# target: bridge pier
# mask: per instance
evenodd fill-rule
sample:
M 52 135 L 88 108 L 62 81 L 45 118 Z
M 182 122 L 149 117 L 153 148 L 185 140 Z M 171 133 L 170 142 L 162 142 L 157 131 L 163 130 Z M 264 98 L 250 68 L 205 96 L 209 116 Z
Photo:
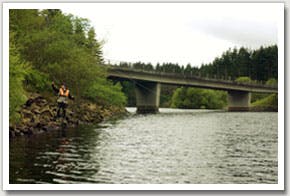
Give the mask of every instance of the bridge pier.
M 228 91 L 228 111 L 249 111 L 250 107 L 251 95 L 251 93 L 246 91 Z
M 152 113 L 157 113 L 159 110 L 159 104 L 160 92 L 161 86 L 160 88 L 160 83 L 155 82 L 139 81 L 135 83 L 136 102 L 137 108 L 137 113 L 141 114 Z

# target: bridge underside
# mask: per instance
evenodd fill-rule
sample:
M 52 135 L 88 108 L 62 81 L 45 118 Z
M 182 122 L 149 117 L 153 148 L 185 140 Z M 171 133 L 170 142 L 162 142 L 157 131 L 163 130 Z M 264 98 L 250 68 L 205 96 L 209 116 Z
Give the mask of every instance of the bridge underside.
M 153 113 L 157 113 L 159 110 L 159 103 L 161 86 L 160 83 L 143 81 L 137 81 L 139 82 L 135 82 L 136 103 L 137 109 L 137 113 L 142 114 Z M 228 91 L 228 111 L 249 111 L 250 107 L 251 93 L 246 91 Z

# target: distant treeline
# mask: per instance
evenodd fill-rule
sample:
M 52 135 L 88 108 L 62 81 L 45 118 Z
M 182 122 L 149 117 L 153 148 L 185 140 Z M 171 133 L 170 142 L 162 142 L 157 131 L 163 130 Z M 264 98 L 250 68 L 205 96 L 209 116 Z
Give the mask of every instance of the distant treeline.
M 234 48 L 235 49 L 230 49 L 223 53 L 220 57 L 216 57 L 213 62 L 199 66 L 193 66 L 189 64 L 185 65 L 180 65 L 176 63 L 158 63 L 154 66 L 150 63 L 143 63 L 141 62 L 131 63 L 122 62 L 116 66 L 139 69 L 150 71 L 154 71 L 171 73 L 180 73 L 188 75 L 193 75 L 197 76 L 215 78 L 219 79 L 234 80 L 239 77 L 244 76 L 250 77 L 251 80 L 262 81 L 266 81 L 271 78 L 278 79 L 278 50 L 277 45 L 272 45 L 274 46 L 262 47 L 256 50 L 252 50 L 242 47 L 240 49 Z
M 188 64 L 186 66 L 172 63 L 165 63 L 154 65 L 147 63 L 138 62 L 134 63 L 120 63 L 116 66 L 127 68 L 141 69 L 141 70 L 162 72 L 171 73 L 177 73 L 187 75 L 191 75 L 219 79 L 241 81 L 246 78 L 246 82 L 252 81 L 253 82 L 258 81 L 264 83 L 268 83 L 273 80 L 275 84 L 278 79 L 278 50 L 277 45 L 272 45 L 274 46 L 262 47 L 256 50 L 252 50 L 242 47 L 239 49 L 230 49 L 225 52 L 219 57 L 215 58 L 214 61 L 208 64 L 203 64 L 199 67 Z M 161 92 L 160 103 L 161 107 L 195 108 L 222 108 L 226 106 L 227 99 L 226 98 L 226 92 L 202 89 L 197 89 L 182 87 L 180 88 L 173 86 L 162 85 Z M 123 87 L 123 91 L 128 98 L 128 106 L 136 106 L 134 87 L 134 83 L 125 81 L 121 83 Z M 253 97 L 252 101 L 256 101 L 258 97 L 265 98 L 265 95 L 261 95 L 256 93 L 251 97 Z

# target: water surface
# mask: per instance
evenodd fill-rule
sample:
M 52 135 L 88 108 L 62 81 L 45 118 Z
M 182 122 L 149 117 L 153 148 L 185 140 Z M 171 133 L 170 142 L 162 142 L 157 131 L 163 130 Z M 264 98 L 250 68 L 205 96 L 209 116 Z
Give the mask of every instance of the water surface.
M 58 131 L 20 138 L 10 141 L 10 183 L 127 183 L 149 183 L 153 184 L 160 183 L 255 183 L 278 183 L 277 139 L 278 119 L 277 113 L 258 112 L 228 112 L 212 110 L 192 110 L 160 109 L 160 113 L 155 115 L 134 115 L 135 108 L 127 108 L 132 114 L 128 117 L 116 121 L 106 122 L 96 126 L 82 126 L 64 131 Z

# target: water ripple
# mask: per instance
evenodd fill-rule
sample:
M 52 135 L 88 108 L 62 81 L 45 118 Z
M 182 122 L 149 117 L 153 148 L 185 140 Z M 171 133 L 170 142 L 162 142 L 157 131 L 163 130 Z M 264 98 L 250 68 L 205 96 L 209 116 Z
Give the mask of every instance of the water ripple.
M 96 127 L 85 126 L 70 130 L 64 133 L 54 132 L 37 136 L 37 142 L 27 140 L 15 141 L 10 150 L 10 183 L 119 183 L 180 183 L 184 184 L 193 183 L 277 183 L 278 177 L 277 144 L 277 113 L 230 113 L 212 110 L 183 110 L 161 109 L 161 113 L 154 115 L 132 115 L 125 119 L 113 122 L 102 123 Z

